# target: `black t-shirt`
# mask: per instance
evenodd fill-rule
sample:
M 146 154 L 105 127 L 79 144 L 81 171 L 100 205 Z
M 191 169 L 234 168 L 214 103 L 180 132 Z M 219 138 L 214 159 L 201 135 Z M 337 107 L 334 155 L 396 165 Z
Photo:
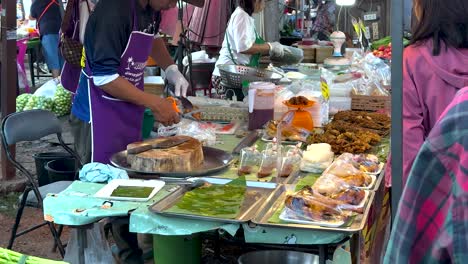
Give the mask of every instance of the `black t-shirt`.
M 120 64 L 120 59 L 126 47 L 128 40 L 133 29 L 133 4 L 138 20 L 138 30 L 150 33 L 157 33 L 159 27 L 160 17 L 160 13 L 154 11 L 149 5 L 145 8 L 141 7 L 138 0 L 100 0 L 97 4 L 86 25 L 84 43 L 87 61 L 91 68 L 93 76 L 103 76 L 116 74 Z M 153 25 L 154 30 L 151 29 Z
M 38 20 L 38 26 L 41 36 L 49 34 L 58 34 L 60 29 L 61 23 L 61 19 L 60 8 L 55 2 L 51 5 L 40 19 L 39 18 L 45 9 L 49 4 L 52 0 L 35 0 L 32 4 L 30 10 L 30 16 L 37 20 Z M 56 0 L 57 3 L 61 0 Z

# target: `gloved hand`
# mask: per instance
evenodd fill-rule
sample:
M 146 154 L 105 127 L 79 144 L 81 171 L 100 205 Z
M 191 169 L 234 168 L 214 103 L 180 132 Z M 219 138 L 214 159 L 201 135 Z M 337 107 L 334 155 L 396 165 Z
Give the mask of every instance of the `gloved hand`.
M 269 53 L 270 57 L 275 57 L 280 58 L 284 56 L 284 52 L 283 45 L 278 42 L 271 42 L 273 43 L 268 43 L 269 47 L 270 45 L 270 49 Z
M 176 64 L 175 64 L 168 66 L 165 70 L 166 77 L 169 83 L 170 83 L 175 86 L 175 90 L 174 92 L 176 96 L 181 96 L 186 97 L 187 91 L 189 84 L 188 82 L 179 70 Z

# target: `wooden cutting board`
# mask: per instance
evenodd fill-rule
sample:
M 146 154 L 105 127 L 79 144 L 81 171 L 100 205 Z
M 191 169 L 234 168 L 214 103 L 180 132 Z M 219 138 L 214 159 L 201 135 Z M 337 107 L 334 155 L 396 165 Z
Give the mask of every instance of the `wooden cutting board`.
M 127 161 L 131 166 L 132 169 L 145 172 L 169 172 L 190 171 L 199 167 L 203 164 L 204 158 L 201 142 L 194 138 L 186 136 L 175 136 L 171 139 L 187 138 L 187 141 L 177 146 L 165 149 L 153 149 L 134 155 L 127 155 Z M 132 143 L 127 146 L 127 150 L 144 144 L 154 144 L 168 139 L 167 137 L 163 138 L 152 139 L 145 141 Z

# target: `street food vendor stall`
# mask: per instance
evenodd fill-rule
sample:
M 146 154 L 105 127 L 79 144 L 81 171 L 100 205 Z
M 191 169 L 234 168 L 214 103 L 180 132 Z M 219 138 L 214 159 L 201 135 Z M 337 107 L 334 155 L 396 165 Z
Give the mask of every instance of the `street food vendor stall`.
M 328 255 L 328 247 L 334 248 L 350 238 L 351 252 L 347 252 L 349 261 L 371 261 L 379 258 L 383 247 L 380 243 L 388 225 L 389 199 L 383 181 L 383 166 L 388 152 L 390 120 L 386 113 L 389 109 L 385 100 L 390 97 L 383 84 L 389 76 L 380 74 L 390 69 L 372 54 L 364 56 L 357 54 L 347 67 L 321 69 L 321 81 L 317 79 L 314 69 L 300 67 L 306 78 L 284 86 L 268 82 L 271 76 L 252 80 L 248 84 L 248 94 L 252 101 L 243 103 L 216 99 L 189 97 L 193 105 L 192 109 L 184 109 L 183 121 L 170 127 L 162 127 L 153 132 L 161 137 L 129 144 L 111 156 L 111 164 L 127 173 L 130 179 L 112 180 L 106 183 L 74 182 L 65 192 L 50 195 L 44 200 L 45 218 L 58 224 L 77 226 L 85 226 L 107 217 L 130 216 L 130 232 L 155 235 L 155 257 L 162 262 L 164 258 L 158 246 L 172 236 L 191 236 L 195 242 L 198 233 L 218 229 L 233 236 L 242 229 L 244 243 L 263 244 L 318 245 L 321 263 L 334 257 Z M 379 104 L 355 104 L 365 99 L 372 103 L 377 98 L 384 101 Z M 270 118 L 262 120 L 255 116 L 259 111 Z M 238 76 L 241 83 L 252 76 L 245 74 Z M 379 109 L 381 113 L 361 111 L 370 108 Z M 335 103 L 345 99 L 334 98 L 349 98 L 350 104 Z M 211 122 L 216 120 L 228 123 L 223 125 Z M 252 68 L 252 73 L 266 71 Z M 179 107 L 184 108 L 183 103 L 176 101 Z M 177 254 L 172 253 L 173 264 Z M 256 122 L 247 122 L 254 118 Z
M 389 217 L 389 198 L 383 182 L 383 168 L 388 152 L 390 120 L 387 114 L 389 110 L 389 66 L 371 54 L 354 53 L 350 56 L 341 56 L 341 45 L 344 41 L 342 32 L 334 32 L 330 38 L 335 47 L 334 54 L 325 60 L 325 65 L 298 64 L 262 69 L 236 63 L 228 36 L 225 40 L 230 61 L 217 64 L 221 81 L 228 87 L 243 89 L 243 94 L 249 98 L 244 102 L 217 102 L 213 99 L 199 100 L 195 98 L 172 100 L 182 120 L 179 124 L 156 129 L 151 139 L 122 145 L 109 154 L 110 163 L 127 174 L 129 179 L 112 180 L 102 183 L 87 182 L 86 170 L 82 171 L 81 182 L 75 182 L 62 193 L 49 195 L 44 201 L 45 218 L 58 224 L 77 226 L 86 226 L 107 217 L 130 216 L 130 232 L 155 235 L 154 254 L 159 263 L 187 263 L 185 259 L 179 259 L 171 248 L 171 259 L 165 259 L 159 246 L 171 236 L 190 236 L 195 239 L 198 233 L 217 229 L 234 236 L 242 229 L 244 243 L 260 244 L 318 245 L 320 264 L 333 257 L 328 254 L 328 245 L 340 252 L 342 243 L 350 243 L 351 249 L 345 250 L 348 263 L 379 260 Z M 85 255 L 87 246 L 85 242 L 86 229 L 78 229 L 79 250 Z M 222 125 L 210 121 L 215 112 L 230 112 L 214 120 L 228 122 Z M 294 52 L 293 48 L 281 46 L 282 53 L 279 58 L 280 65 L 286 49 Z M 278 85 L 284 77 L 289 77 L 290 85 Z M 264 54 L 271 54 L 274 45 L 266 45 Z M 239 49 L 236 56 L 244 55 Z M 197 262 L 197 257 L 192 257 L 191 261 Z M 193 246 L 200 247 L 195 241 Z

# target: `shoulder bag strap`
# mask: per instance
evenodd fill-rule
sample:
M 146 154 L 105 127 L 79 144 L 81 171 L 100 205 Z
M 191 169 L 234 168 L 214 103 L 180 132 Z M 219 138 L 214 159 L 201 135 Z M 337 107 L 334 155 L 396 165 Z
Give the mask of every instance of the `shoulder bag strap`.
M 44 10 L 43 11 L 37 20 L 36 24 L 36 28 L 39 29 L 39 33 L 40 31 L 39 27 L 40 21 L 44 15 L 53 4 L 57 4 L 55 5 L 60 6 L 58 2 L 55 1 L 57 0 L 51 0 Z

